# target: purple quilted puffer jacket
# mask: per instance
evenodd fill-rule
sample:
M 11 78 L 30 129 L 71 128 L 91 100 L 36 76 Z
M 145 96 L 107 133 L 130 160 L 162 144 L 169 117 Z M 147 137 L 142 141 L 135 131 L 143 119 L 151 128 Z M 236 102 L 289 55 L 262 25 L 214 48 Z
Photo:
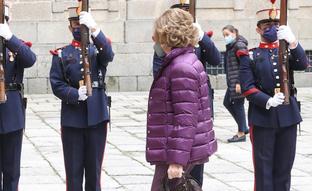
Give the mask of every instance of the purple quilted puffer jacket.
M 215 138 L 215 134 L 212 128 L 213 125 L 211 117 L 210 98 L 208 94 L 207 75 L 202 64 L 198 59 L 194 52 L 194 47 L 173 49 L 166 57 L 162 67 L 155 79 L 152 85 L 149 96 L 147 119 L 147 133 L 146 160 L 152 164 L 180 164 L 184 166 L 191 163 L 207 161 L 209 157 L 217 150 L 217 143 Z

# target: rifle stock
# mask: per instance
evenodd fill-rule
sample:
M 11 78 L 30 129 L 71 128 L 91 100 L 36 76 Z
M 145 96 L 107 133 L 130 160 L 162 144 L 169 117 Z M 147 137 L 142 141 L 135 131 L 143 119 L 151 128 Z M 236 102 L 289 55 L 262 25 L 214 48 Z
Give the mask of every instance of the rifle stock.
M 196 0 L 190 0 L 190 7 L 189 11 L 192 16 L 193 16 L 194 20 L 195 23 L 196 21 Z
M 6 98 L 5 81 L 5 74 L 4 67 L 6 60 L 6 50 L 5 41 L 3 37 L 0 37 L 0 104 L 6 102 Z M 1 24 L 5 23 L 5 7 L 4 0 L 0 0 L 0 22 Z
M 280 91 L 285 94 L 285 99 L 284 104 L 286 105 L 290 103 L 289 98 L 290 100 L 290 93 L 289 74 L 289 66 L 288 47 L 288 43 L 284 40 L 280 40 L 279 43 L 279 62 L 280 74 L 281 86 Z M 287 25 L 287 5 L 288 1 L 286 0 L 281 0 L 280 15 L 280 25 Z
M 87 96 L 92 96 L 91 74 L 90 67 L 89 55 L 88 51 L 88 47 L 90 43 L 90 40 L 89 29 L 87 26 L 83 25 L 80 26 L 81 36 L 81 49 L 82 53 L 83 71 L 83 82 L 79 84 L 81 85 L 85 85 L 87 89 Z M 89 6 L 89 0 L 80 0 L 80 5 L 81 11 L 83 11 L 88 12 Z

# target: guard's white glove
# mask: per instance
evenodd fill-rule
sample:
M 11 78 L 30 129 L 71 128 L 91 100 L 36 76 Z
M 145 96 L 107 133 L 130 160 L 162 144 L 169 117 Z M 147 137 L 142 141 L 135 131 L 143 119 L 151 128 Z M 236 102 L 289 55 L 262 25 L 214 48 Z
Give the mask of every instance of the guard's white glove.
M 203 38 L 205 34 L 205 33 L 202 29 L 199 23 L 197 23 L 197 22 L 192 24 L 198 29 L 199 33 L 199 40 L 200 42 Z
M 0 24 L 0 36 L 4 38 L 5 40 L 9 40 L 11 39 L 13 35 L 7 23 L 3 23 L 5 24 Z
M 93 38 L 94 37 L 98 37 L 96 36 L 100 33 L 100 29 L 96 27 L 98 26 L 97 25 L 90 12 L 87 12 L 83 11 L 80 13 L 79 20 L 80 24 L 84 24 L 85 25 L 91 30 Z
M 86 86 L 81 86 L 78 90 L 79 97 L 78 100 L 80 101 L 84 101 L 89 97 L 85 94 L 87 94 L 87 90 Z
M 272 107 L 276 107 L 283 104 L 285 97 L 283 93 L 278 93 L 273 96 L 274 97 L 269 98 L 269 99 L 266 104 L 266 108 L 267 110 L 271 108 Z
M 88 12 L 83 11 L 80 13 L 79 20 L 80 24 L 82 24 L 86 25 L 89 29 L 93 29 L 96 28 L 97 25 L 91 14 Z
M 279 40 L 285 40 L 290 44 L 294 43 L 296 42 L 296 38 L 290 27 L 285 25 L 283 25 L 278 28 L 277 35 Z

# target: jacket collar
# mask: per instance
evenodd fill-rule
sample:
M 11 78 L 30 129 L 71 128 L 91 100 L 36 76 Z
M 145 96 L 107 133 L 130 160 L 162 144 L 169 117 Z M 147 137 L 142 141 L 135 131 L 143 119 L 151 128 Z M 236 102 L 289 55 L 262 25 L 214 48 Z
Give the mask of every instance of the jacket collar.
M 266 49 L 274 49 L 279 47 L 279 43 L 277 40 L 276 42 L 270 43 L 261 42 L 259 45 L 259 48 Z
M 175 48 L 170 51 L 165 57 L 164 60 L 164 65 L 162 66 L 165 66 L 171 63 L 171 61 L 180 55 L 187 53 L 191 53 L 195 51 L 194 48 L 195 47 L 189 46 L 188 47 L 180 48 Z
M 161 68 L 158 72 L 155 78 L 156 79 L 158 79 L 163 71 L 174 59 L 180 55 L 187 53 L 191 53 L 195 51 L 194 47 L 190 46 L 182 48 L 175 48 L 170 51 L 164 58 L 163 63 Z

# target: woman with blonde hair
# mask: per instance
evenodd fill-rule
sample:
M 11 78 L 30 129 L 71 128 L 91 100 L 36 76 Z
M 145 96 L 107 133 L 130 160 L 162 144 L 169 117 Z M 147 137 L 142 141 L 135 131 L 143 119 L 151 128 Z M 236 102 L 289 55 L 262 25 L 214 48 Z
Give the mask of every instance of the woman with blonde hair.
M 151 191 L 162 191 L 162 181 L 166 178 L 177 180 L 182 177 L 184 171 L 187 173 L 191 171 L 194 165 L 206 163 L 209 157 L 217 150 L 217 144 L 212 126 L 211 111 L 208 92 L 207 75 L 202 63 L 198 59 L 194 52 L 194 47 L 198 42 L 198 30 L 193 24 L 193 17 L 187 12 L 180 9 L 171 9 L 167 11 L 155 21 L 155 26 L 154 37 L 155 43 L 165 55 L 163 65 L 154 80 L 150 90 L 148 107 L 146 157 L 148 162 L 156 166 Z

